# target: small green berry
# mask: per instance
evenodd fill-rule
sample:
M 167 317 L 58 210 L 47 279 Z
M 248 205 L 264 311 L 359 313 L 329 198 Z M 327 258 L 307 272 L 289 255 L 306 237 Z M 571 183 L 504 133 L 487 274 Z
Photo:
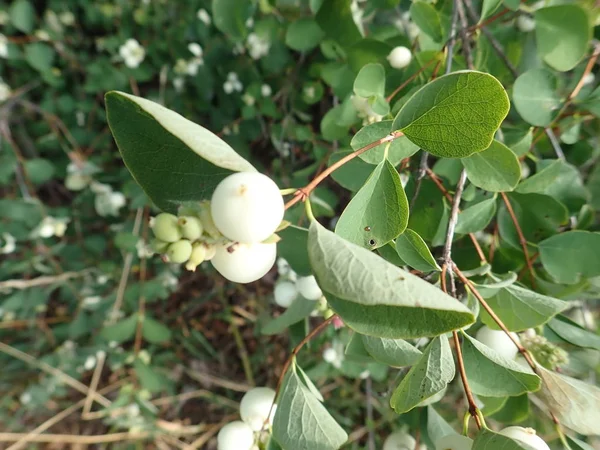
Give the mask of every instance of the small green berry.
M 202 223 L 199 218 L 191 216 L 183 216 L 178 218 L 178 223 L 183 237 L 190 240 L 190 241 L 194 241 L 200 238 L 203 232 L 203 228 Z
M 215 224 L 212 217 L 211 210 L 210 202 L 206 201 L 201 203 L 200 208 L 199 216 L 204 230 L 210 237 L 214 239 L 218 239 L 222 236 Z
M 154 218 L 152 225 L 152 230 L 156 238 L 157 238 L 165 242 L 169 242 L 171 243 L 179 241 L 182 237 L 181 231 L 178 225 L 178 219 L 174 214 L 162 213 Z
M 206 245 L 202 243 L 195 243 L 192 247 L 192 252 L 185 266 L 186 270 L 195 271 L 197 266 L 201 264 L 201 263 L 205 261 L 206 251 Z
M 156 238 L 154 238 L 150 243 L 150 245 L 153 251 L 157 253 L 162 254 L 166 253 L 169 243 Z
M 166 254 L 170 262 L 175 263 L 182 263 L 187 262 L 190 257 L 192 253 L 192 245 L 189 240 L 182 239 L 169 245 Z

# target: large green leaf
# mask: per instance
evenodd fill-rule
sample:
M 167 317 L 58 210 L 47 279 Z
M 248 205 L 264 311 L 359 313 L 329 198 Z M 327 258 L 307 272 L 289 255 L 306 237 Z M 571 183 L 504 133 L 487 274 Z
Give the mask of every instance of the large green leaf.
M 172 334 L 170 329 L 161 323 L 150 317 L 146 316 L 143 320 L 142 327 L 142 332 L 144 339 L 151 343 L 157 343 L 155 344 L 164 343 L 170 341 L 172 337 Z
M 443 390 L 454 377 L 455 373 L 455 366 L 448 340 L 445 336 L 440 336 L 433 339 L 424 351 L 420 360 L 410 370 L 393 392 L 390 402 L 393 409 L 399 414 L 409 411 L 425 400 Z
M 579 212 L 582 206 L 589 202 L 590 194 L 588 190 L 584 185 L 582 175 L 578 168 L 564 161 L 559 161 L 558 174 L 554 181 L 545 188 L 543 193 L 554 198 L 566 206 L 570 213 L 574 215 Z M 542 170 L 546 167 L 555 165 L 552 160 L 543 160 L 538 162 L 538 168 Z
M 560 175 L 562 163 L 560 160 L 554 160 L 536 173 L 523 181 L 519 184 L 515 191 L 522 194 L 533 193 L 543 193 Z
M 492 349 L 473 338 L 463 333 L 464 338 L 462 349 L 465 367 L 470 387 L 473 393 L 490 397 L 516 396 L 528 392 L 537 391 L 540 387 L 541 379 L 528 368 L 505 358 Z
M 392 130 L 401 130 L 413 142 L 425 150 L 439 157 L 462 158 L 490 147 L 494 134 L 508 113 L 509 107 L 508 96 L 499 81 L 489 74 L 475 71 L 461 71 L 442 76 L 424 86 L 407 101 L 394 119 Z
M 393 367 L 400 367 L 413 365 L 421 358 L 422 352 L 406 341 L 401 339 L 393 339 L 379 338 L 370 336 L 362 335 L 362 339 L 364 347 L 369 354 L 376 360 Z
M 600 388 L 568 376 L 552 372 L 539 366 L 539 372 L 543 382 L 541 396 L 563 425 L 583 435 L 598 435 L 598 423 L 600 423 Z
M 299 275 L 304 276 L 308 276 L 312 274 L 308 257 L 307 247 L 308 237 L 308 229 L 291 225 L 276 233 L 282 238 L 277 247 L 277 253 L 288 262 L 292 269 Z
M 387 146 L 387 158 L 393 166 L 398 165 L 402 160 L 411 156 L 419 150 L 419 147 L 414 144 L 406 137 L 402 136 L 389 143 L 382 144 L 363 153 L 358 157 L 370 164 L 378 164 L 385 158 Z M 377 122 L 368 125 L 360 129 L 352 139 L 351 146 L 355 151 L 388 135 L 392 124 L 390 119 L 385 121 Z
M 576 324 L 561 316 L 559 316 L 552 319 L 547 325 L 547 326 L 562 339 L 574 345 L 584 348 L 590 348 L 600 351 L 600 336 L 583 328 Z
M 374 253 L 347 241 L 313 221 L 309 230 L 309 256 L 315 276 L 329 303 L 349 327 L 362 334 L 380 337 L 404 339 L 427 336 L 435 336 L 441 333 L 466 326 L 474 321 L 473 315 L 468 308 L 458 301 L 420 278 L 389 263 Z
M 569 303 L 514 285 L 500 289 L 494 296 L 487 299 L 488 304 L 504 323 L 509 330 L 517 332 L 542 325 L 547 322 L 558 313 L 568 308 Z M 496 329 L 500 329 L 495 322 L 483 309 L 481 312 L 481 318 L 484 323 L 491 328 Z
M 535 13 L 537 49 L 540 55 L 547 64 L 558 71 L 567 71 L 573 69 L 584 56 L 588 48 L 589 42 L 592 37 L 590 21 L 586 12 L 582 7 L 576 4 L 564 4 L 538 9 Z
M 581 277 L 588 278 L 600 275 L 600 234 L 586 231 L 575 230 L 558 234 L 540 242 L 539 246 L 541 262 L 548 273 L 559 283 L 575 284 Z
M 317 46 L 324 36 L 324 33 L 316 22 L 311 18 L 302 18 L 290 23 L 290 24 L 286 32 L 285 42 L 288 47 L 298 51 L 307 51 L 312 49 Z
M 27 34 L 32 32 L 34 28 L 36 19 L 36 13 L 35 9 L 29 0 L 17 0 L 11 3 L 9 10 L 9 15 L 13 26 L 20 31 Z
M 297 374 L 294 365 L 286 376 L 283 390 L 277 401 L 277 408 L 273 423 L 273 436 L 283 449 L 311 450 L 336 450 L 345 443 L 348 437 L 346 433 L 328 412 L 318 399 L 302 381 Z
M 385 70 L 381 64 L 374 64 L 370 63 L 362 67 L 355 80 L 353 88 L 356 95 L 361 96 L 359 97 L 383 96 L 385 92 Z
M 507 147 L 498 141 L 494 140 L 490 146 L 482 152 L 474 154 L 461 160 L 467 172 L 468 179 L 476 186 L 487 191 L 494 192 L 501 192 L 512 191 L 518 184 L 521 174 L 520 164 L 515 154 Z
M 211 132 L 154 102 L 125 93 L 113 91 L 106 94 L 106 106 L 109 125 L 126 166 L 141 187 L 158 207 L 166 211 L 175 212 L 180 203 L 209 198 L 217 184 L 225 177 L 236 171 L 255 171 L 252 165 L 240 156 L 227 144 Z
M 328 0 L 323 2 L 316 15 L 316 21 L 327 36 L 334 40 L 344 47 L 350 46 L 360 40 L 362 36 L 353 18 L 350 0 Z
M 401 259 L 408 265 L 417 270 L 424 272 L 437 271 L 441 270 L 427 245 L 419 235 L 414 231 L 410 229 L 406 229 L 396 240 L 396 250 Z
M 422 31 L 436 42 L 441 42 L 444 36 L 439 15 L 435 8 L 429 3 L 422 1 L 414 1 L 411 5 L 409 11 L 411 18 L 414 22 Z
M 375 169 L 365 184 L 349 203 L 341 215 L 336 226 L 336 233 L 351 242 L 364 247 L 372 249 L 378 248 L 388 243 L 405 230 L 408 220 L 408 201 L 400 180 L 399 174 L 389 161 L 383 160 Z
M 426 241 L 432 241 L 436 235 L 441 223 L 448 223 L 443 221 L 446 207 L 444 197 L 440 195 L 439 188 L 429 179 L 423 179 L 420 187 L 419 194 L 416 199 L 411 205 L 408 227 L 416 232 Z M 414 198 L 415 192 L 415 183 L 412 178 L 406 186 L 406 191 L 408 198 Z
M 373 171 L 374 169 L 372 165 L 367 163 L 359 158 L 355 158 L 346 163 L 332 173 L 332 178 L 343 187 L 351 191 L 358 191 L 365 183 Z M 353 152 L 349 150 L 343 150 L 332 153 L 327 164 L 330 166 L 334 164 L 341 159 Z
M 543 68 L 534 68 L 520 75 L 515 82 L 512 95 L 514 106 L 524 120 L 533 125 L 538 126 L 546 126 L 550 124 L 561 102 L 557 92 L 557 81 L 553 72 Z
M 455 229 L 456 233 L 464 234 L 469 233 L 473 233 L 484 229 L 490 223 L 496 212 L 496 198 L 490 198 L 467 208 L 459 213 L 457 224 Z

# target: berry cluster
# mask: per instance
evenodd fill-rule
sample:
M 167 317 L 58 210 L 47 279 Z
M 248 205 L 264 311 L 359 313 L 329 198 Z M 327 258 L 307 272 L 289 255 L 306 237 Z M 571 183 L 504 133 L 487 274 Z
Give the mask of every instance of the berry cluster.
M 223 427 L 218 434 L 217 439 L 217 450 L 253 450 L 259 448 L 258 443 L 262 441 L 267 437 L 265 433 L 260 433 L 263 429 L 266 421 L 271 426 L 276 409 L 274 404 L 271 412 L 271 406 L 275 399 L 275 390 L 265 387 L 258 387 L 250 390 L 243 397 L 240 403 L 240 413 L 241 421 L 233 421 Z
M 270 178 L 257 172 L 241 172 L 229 176 L 220 182 L 213 194 L 211 201 L 180 208 L 178 216 L 166 213 L 159 214 L 153 221 L 152 229 L 156 239 L 153 243 L 153 247 L 156 252 L 163 254 L 165 259 L 174 263 L 185 263 L 187 269 L 193 271 L 201 262 L 210 260 L 214 268 L 223 276 L 233 282 L 248 283 L 259 279 L 269 271 L 275 262 L 277 238 L 274 234 L 282 223 L 284 211 L 284 202 L 278 187 Z

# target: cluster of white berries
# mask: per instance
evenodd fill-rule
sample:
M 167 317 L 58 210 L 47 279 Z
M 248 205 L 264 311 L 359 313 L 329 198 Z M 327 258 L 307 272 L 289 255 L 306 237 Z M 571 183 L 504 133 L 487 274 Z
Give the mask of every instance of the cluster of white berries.
M 368 98 L 363 97 L 356 95 L 351 95 L 351 101 L 358 114 L 359 118 L 363 118 L 363 125 L 379 122 L 383 119 L 383 116 L 376 113 L 372 108 Z
M 227 79 L 223 85 L 223 88 L 226 94 L 230 94 L 234 92 L 240 92 L 243 90 L 243 86 L 238 77 L 237 73 L 233 72 L 228 72 Z
M 387 57 L 387 59 L 392 68 L 398 69 L 402 69 L 408 66 L 412 59 L 412 55 L 411 50 L 404 46 L 397 46 L 391 51 Z
M 46 216 L 38 225 L 32 232 L 31 236 L 34 237 L 49 238 L 53 236 L 63 237 L 70 219 L 68 218 L 58 218 L 50 216 Z
M 110 216 L 117 217 L 121 208 L 125 206 L 126 200 L 124 194 L 118 191 L 114 191 L 110 185 L 97 182 L 92 182 L 90 185 L 91 190 L 95 195 L 95 199 L 94 204 L 96 212 L 102 217 L 106 217 Z
M 151 225 L 155 238 L 153 245 L 154 250 L 165 255 L 168 261 L 176 263 L 186 263 L 186 268 L 193 271 L 203 261 L 210 260 L 214 268 L 223 276 L 233 282 L 244 283 L 255 281 L 265 275 L 275 263 L 276 255 L 276 242 L 268 242 L 282 222 L 284 211 L 283 199 L 277 185 L 268 177 L 257 172 L 241 172 L 229 176 L 220 182 L 214 192 L 210 202 L 203 202 L 196 207 L 185 207 L 180 209 L 178 217 L 172 214 L 163 213 L 154 218 Z
M 124 61 L 125 65 L 130 68 L 137 68 L 141 63 L 144 59 L 146 54 L 145 50 L 136 39 L 130 38 L 124 44 L 120 46 L 119 50 L 119 54 Z
M 498 432 L 500 434 L 522 443 L 536 450 L 550 450 L 546 442 L 537 435 L 535 430 L 531 428 L 526 428 L 518 426 L 510 426 Z M 455 434 L 451 434 L 438 439 L 435 444 L 436 450 L 471 450 L 473 444 L 473 440 L 466 436 Z
M 276 404 L 273 404 L 275 399 L 275 390 L 265 387 L 258 387 L 250 390 L 243 397 L 240 403 L 240 413 L 241 421 L 235 421 L 228 424 L 223 427 L 218 434 L 217 439 L 217 450 L 253 450 L 259 448 L 258 444 L 262 439 L 261 432 L 266 422 L 271 427 L 276 409 Z
M 314 301 L 320 300 L 324 295 L 318 285 L 314 276 L 298 277 L 296 273 L 290 268 L 285 275 L 280 277 L 274 289 L 274 299 L 276 304 L 284 308 L 288 308 L 293 302 L 300 295 L 306 299 Z
M 67 175 L 65 179 L 65 187 L 72 191 L 81 191 L 93 182 L 93 175 L 100 170 L 94 165 L 86 161 L 87 162 L 76 163 L 70 163 L 67 167 Z
M 247 40 L 247 45 L 249 53 L 252 59 L 257 60 L 268 54 L 270 47 L 270 42 L 261 37 L 255 33 L 249 33 Z
M 197 42 L 193 42 L 188 44 L 188 50 L 192 53 L 193 57 L 189 59 L 179 58 L 176 62 L 174 67 L 174 71 L 177 75 L 181 75 L 196 76 L 198 72 L 199 67 L 204 64 L 203 55 L 203 50 L 201 46 Z M 183 83 L 183 79 L 181 79 L 180 83 Z

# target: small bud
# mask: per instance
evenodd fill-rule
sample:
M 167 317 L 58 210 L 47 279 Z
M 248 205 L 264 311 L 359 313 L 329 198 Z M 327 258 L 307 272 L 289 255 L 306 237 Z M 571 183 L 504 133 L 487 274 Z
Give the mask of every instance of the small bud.
M 206 257 L 206 246 L 202 243 L 195 243 L 192 247 L 192 251 L 188 261 L 185 266 L 186 269 L 190 271 L 195 271 L 197 266 L 204 262 Z
M 178 225 L 178 219 L 174 214 L 162 213 L 155 217 L 152 223 L 152 230 L 156 238 L 157 238 L 165 242 L 169 242 L 171 243 L 179 241 L 182 237 L 181 231 Z
M 215 224 L 212 217 L 211 210 L 210 202 L 204 200 L 200 206 L 199 216 L 203 227 L 204 232 L 214 239 L 218 239 L 222 236 Z
M 203 232 L 203 228 L 202 223 L 199 218 L 191 216 L 183 216 L 178 219 L 178 223 L 181 230 L 182 235 L 185 239 L 189 239 L 190 241 L 194 241 L 200 238 Z
M 190 257 L 192 253 L 192 246 L 189 240 L 182 239 L 169 245 L 166 254 L 170 262 L 175 263 L 183 263 L 187 261 Z

